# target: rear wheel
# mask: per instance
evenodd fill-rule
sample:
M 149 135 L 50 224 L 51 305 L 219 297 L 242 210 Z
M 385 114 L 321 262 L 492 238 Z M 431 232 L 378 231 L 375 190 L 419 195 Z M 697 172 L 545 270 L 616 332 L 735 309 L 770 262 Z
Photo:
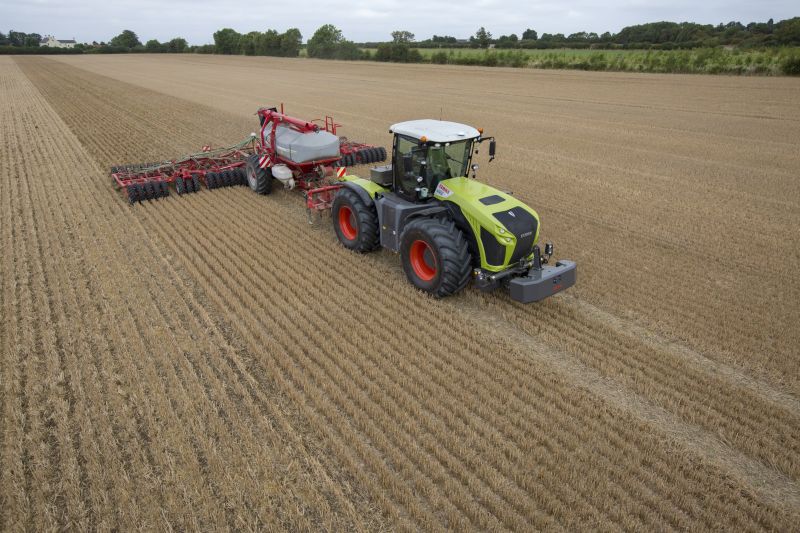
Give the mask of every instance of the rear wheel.
M 379 246 L 379 228 L 377 214 L 374 205 L 367 205 L 364 200 L 355 192 L 345 187 L 340 189 L 335 196 L 332 208 L 332 215 L 335 231 L 340 242 L 348 249 L 361 253 L 373 251 Z
M 259 163 L 260 156 L 256 153 L 247 158 L 246 167 L 246 171 L 247 183 L 252 190 L 258 194 L 267 195 L 271 193 L 272 189 L 272 184 L 273 178 L 270 170 L 260 168 Z
M 439 297 L 449 296 L 463 289 L 468 282 L 471 269 L 471 259 L 465 237 L 452 221 L 423 218 L 412 221 L 402 232 L 400 250 L 404 270 L 410 282 L 418 288 Z

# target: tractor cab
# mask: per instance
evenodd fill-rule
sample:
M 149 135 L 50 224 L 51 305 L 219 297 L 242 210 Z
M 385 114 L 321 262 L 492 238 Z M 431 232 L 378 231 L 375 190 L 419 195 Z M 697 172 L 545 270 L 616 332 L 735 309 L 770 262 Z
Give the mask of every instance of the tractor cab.
M 407 200 L 414 202 L 425 202 L 432 198 L 434 192 L 441 181 L 452 178 L 467 176 L 469 170 L 475 144 L 482 142 L 481 131 L 470 126 L 453 122 L 425 119 L 402 122 L 392 126 L 389 131 L 394 134 L 392 165 L 382 168 L 380 177 L 387 186 L 391 180 L 391 189 L 397 194 Z M 492 139 L 491 156 L 494 151 Z

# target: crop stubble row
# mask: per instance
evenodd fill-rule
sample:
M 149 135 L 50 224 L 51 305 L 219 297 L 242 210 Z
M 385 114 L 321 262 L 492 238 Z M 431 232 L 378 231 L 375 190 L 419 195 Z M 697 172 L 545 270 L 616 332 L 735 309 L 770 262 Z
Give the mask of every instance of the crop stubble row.
M 532 330 L 556 343 L 563 339 L 571 339 L 564 348 L 606 376 L 611 375 L 624 382 L 656 403 L 674 411 L 687 422 L 701 425 L 714 432 L 718 432 L 744 450 L 779 468 L 796 479 L 798 466 L 796 461 L 798 442 L 792 431 L 798 424 L 797 414 L 789 409 L 762 399 L 758 392 L 735 388 L 725 379 L 713 376 L 708 370 L 666 350 L 654 350 L 643 345 L 641 341 L 587 317 L 575 318 L 576 311 L 570 307 L 548 303 L 532 309 L 517 306 L 512 313 L 506 313 L 508 319 L 523 330 Z M 98 78 L 94 90 L 91 83 L 85 81 L 82 90 L 91 90 L 94 101 L 105 99 L 114 90 L 112 81 L 106 78 Z M 157 126 L 152 115 L 146 123 L 154 128 L 179 127 L 204 140 L 208 136 L 202 125 L 190 127 L 170 119 Z M 184 116 L 189 113 L 183 102 L 175 102 L 176 115 Z M 57 83 L 60 91 L 71 82 L 69 76 Z M 73 111 L 73 117 L 89 112 L 88 104 L 86 109 Z M 500 298 L 499 310 L 508 304 L 507 299 Z M 144 116 L 138 106 L 133 106 L 136 116 Z M 109 123 L 124 121 L 125 117 L 121 114 Z M 58 76 L 58 68 L 47 75 L 52 79 Z M 135 95 L 145 107 L 145 95 Z M 164 96 L 153 95 L 146 99 L 150 102 Z M 138 150 L 154 150 L 151 143 Z M 142 124 L 135 124 L 142 132 L 148 128 Z M 104 130 L 104 136 L 112 135 L 112 131 Z M 165 145 L 164 150 L 175 148 Z M 225 125 L 236 122 L 226 120 Z M 77 130 L 89 130 L 86 126 Z M 484 300 L 494 302 L 491 297 Z
M 445 115 L 484 126 L 502 140 L 502 157 L 482 173 L 528 200 L 543 214 L 547 236 L 557 227 L 557 249 L 582 263 L 582 282 L 575 292 L 594 303 L 685 342 L 711 358 L 742 367 L 797 392 L 799 382 L 796 355 L 799 285 L 793 273 L 799 264 L 796 220 L 800 215 L 793 169 L 800 163 L 797 155 L 798 89 L 793 80 L 713 79 L 698 77 L 533 72 L 412 66 L 348 64 L 238 58 L 186 58 L 182 57 L 87 61 L 83 58 L 58 59 L 132 82 L 248 117 L 268 92 L 270 99 L 286 101 L 297 115 L 314 116 L 325 109 L 347 124 L 347 134 L 387 145 L 386 124 L 413 116 L 438 116 L 443 106 Z M 209 76 L 224 69 L 230 83 L 210 86 Z M 280 71 L 279 84 L 272 72 Z M 241 127 L 253 129 L 250 120 Z
M 35 278 L 18 296 L 20 319 L 6 337 L 21 351 L 19 358 L 27 365 L 20 379 L 6 382 L 24 390 L 3 394 L 11 411 L 7 420 L 25 420 L 21 426 L 13 424 L 3 447 L 11 452 L 4 456 L 2 505 L 13 512 L 6 516 L 8 523 L 45 528 L 55 525 L 94 525 L 102 528 L 123 523 L 145 528 L 164 522 L 188 528 L 200 521 L 248 528 L 281 523 L 311 529 L 314 523 L 335 526 L 365 520 L 354 513 L 348 498 L 341 497 L 341 483 L 323 482 L 327 477 L 312 453 L 303 453 L 303 440 L 280 411 L 280 400 L 263 387 L 251 395 L 224 392 L 245 386 L 240 379 L 232 379 L 235 356 L 224 345 L 207 345 L 206 338 L 219 337 L 203 319 L 202 306 L 180 303 L 188 292 L 175 271 L 164 281 L 159 264 L 169 274 L 169 264 L 156 254 L 148 239 L 135 239 L 137 218 L 97 199 L 106 183 L 84 179 L 98 169 L 14 65 L 3 65 L 13 105 L 3 115 L 17 119 L 8 123 L 9 154 L 18 154 L 18 166 L 3 175 L 11 213 L 17 211 L 30 219 L 18 227 L 30 234 L 14 236 L 15 257 L 30 262 L 8 267 L 25 281 L 26 272 Z M 69 424 L 84 446 L 71 455 L 69 436 L 52 429 L 44 415 L 50 405 L 69 406 L 74 416 L 51 417 L 57 424 Z M 30 141 L 41 135 L 35 131 L 37 124 L 54 122 L 57 134 L 44 136 L 50 147 L 46 152 Z M 79 477 L 52 458 L 63 454 L 81 464 Z M 333 493 L 343 508 L 328 523 L 323 514 Z M 88 517 L 66 496 L 78 490 L 85 494 Z M 44 366 L 40 354 L 48 354 L 51 372 L 40 375 L 31 365 Z M 236 483 L 222 483 L 228 471 L 242 472 Z M 46 239 L 48 254 L 35 254 L 36 243 Z M 60 383 L 79 388 L 66 397 L 58 389 Z M 173 335 L 162 317 L 181 321 Z M 68 359 L 60 373 L 53 362 L 56 355 Z M 298 449 L 297 457 L 281 456 L 285 447 Z M 61 320 L 39 316 L 50 307 Z M 202 384 L 217 386 L 209 400 Z M 215 353 L 213 372 L 208 367 L 208 353 Z M 236 444 L 239 435 L 259 435 Z M 40 324 L 40 330 L 30 330 L 24 323 Z M 224 381 L 212 379 L 214 373 L 225 376 Z M 4 446 L 19 442 L 15 451 Z
M 386 261 L 377 260 L 377 272 L 364 261 L 332 247 L 330 235 L 311 232 L 314 253 L 307 253 L 299 263 L 337 271 L 322 285 L 333 292 L 320 314 L 317 303 L 301 301 L 320 291 L 318 281 L 292 275 L 257 252 L 259 237 L 268 239 L 268 249 L 294 253 L 281 233 L 271 229 L 303 220 L 292 200 L 284 197 L 265 211 L 263 202 L 243 191 L 223 191 L 144 206 L 134 215 L 157 249 L 169 250 L 170 262 L 180 253 L 183 272 L 195 283 L 203 279 L 203 290 L 226 315 L 239 317 L 229 325 L 257 362 L 252 374 L 283 375 L 282 383 L 322 434 L 338 430 L 340 438 L 328 437 L 327 443 L 350 468 L 367 458 L 374 476 L 358 476 L 374 496 L 390 487 L 389 496 L 379 499 L 392 518 L 427 524 L 446 515 L 455 525 L 466 519 L 477 525 L 515 525 L 527 518 L 542 526 L 554 517 L 591 522 L 607 519 L 633 526 L 666 520 L 676 527 L 723 511 L 729 513 L 730 493 L 701 496 L 702 490 L 678 490 L 676 485 L 699 486 L 719 474 L 708 468 L 697 474 L 690 465 L 673 471 L 675 459 L 647 435 L 647 427 L 636 423 L 631 430 L 617 418 L 607 416 L 585 396 L 577 398 L 559 379 L 557 385 L 542 377 L 509 346 L 491 346 L 472 337 L 481 324 L 462 316 L 452 319 L 452 305 L 421 301 L 404 285 L 391 280 L 389 288 L 398 292 L 387 311 L 375 304 L 385 298 L 379 283 L 368 282 L 363 297 L 353 297 L 353 288 L 363 281 L 363 272 L 376 272 L 374 278 L 398 276 Z M 388 338 L 388 346 L 373 356 L 374 343 L 346 330 L 339 339 L 322 334 L 293 332 L 294 324 L 310 317 L 333 331 L 341 324 L 368 315 L 386 323 L 406 314 L 409 298 L 418 306 L 411 316 L 433 316 L 437 320 L 412 322 L 424 338 L 437 338 L 435 323 L 445 324 L 460 342 L 460 353 L 415 342 L 409 347 L 407 337 Z M 66 97 L 60 102 L 41 77 L 45 67 L 56 84 L 53 66 L 29 64 L 24 67 L 93 154 L 120 147 L 117 157 L 149 150 L 172 150 L 174 139 L 146 136 L 115 140 L 113 132 L 103 132 L 93 123 L 99 115 L 129 133 L 127 119 L 97 105 L 80 113 L 69 113 Z M 171 231 L 178 217 L 190 227 L 223 220 L 236 246 L 216 230 L 197 235 Z M 403 418 L 401 440 L 423 448 L 416 454 L 406 453 L 385 435 L 397 415 Z M 590 464 L 597 460 L 577 443 L 600 438 L 617 445 L 598 452 L 608 458 L 605 467 Z M 745 504 L 746 511 L 733 521 L 760 520 L 764 525 L 774 519 Z M 396 474 L 431 494 L 427 505 L 412 496 Z M 107 203 L 106 214 L 111 217 L 119 199 L 95 185 L 100 204 Z M 650 456 L 656 475 L 630 459 L 620 462 L 620 456 Z M 132 112 L 153 131 L 160 119 L 139 109 Z M 607 486 L 608 494 L 599 494 L 580 486 L 583 480 Z M 203 128 L 204 121 L 181 116 L 189 132 Z M 446 493 L 424 477 L 438 471 Z M 242 283 L 256 284 L 271 279 L 266 290 L 254 291 Z M 709 515 L 698 507 L 696 498 L 708 498 Z M 582 510 L 574 515 L 564 516 L 565 503 Z M 542 464 L 540 485 L 530 472 Z M 335 301 L 348 301 L 353 310 L 342 310 Z M 491 450 L 499 445 L 505 456 L 493 456 Z M 539 450 L 529 443 L 544 435 Z M 499 443 L 494 433 L 497 425 L 503 431 Z M 278 341 L 280 348 L 274 351 L 264 348 Z M 406 387 L 417 392 L 424 400 L 405 392 Z M 475 498 L 486 503 L 473 510 Z M 528 375 L 539 384 L 519 380 Z M 285 309 L 271 311 L 279 301 Z M 68 96 L 68 84 L 58 83 Z M 310 342 L 316 349 L 298 348 Z M 363 352 L 350 350 L 348 346 L 362 347 Z M 187 138 L 187 149 L 197 141 Z M 541 418 L 531 421 L 531 410 Z M 583 440 L 574 437 L 588 430 Z M 415 412 L 427 418 L 418 422 Z M 352 441 L 356 451 L 346 449 Z

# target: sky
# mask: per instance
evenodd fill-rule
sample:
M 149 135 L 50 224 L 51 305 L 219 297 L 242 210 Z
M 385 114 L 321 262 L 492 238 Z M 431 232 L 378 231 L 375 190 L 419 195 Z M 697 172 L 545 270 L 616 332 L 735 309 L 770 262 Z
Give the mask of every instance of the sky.
M 389 40 L 392 30 L 410 30 L 419 41 L 435 34 L 467 38 L 483 25 L 494 36 L 515 33 L 519 36 L 528 27 L 541 33 L 616 32 L 628 25 L 665 20 L 715 24 L 734 20 L 742 22 L 780 20 L 800 15 L 800 3 L 796 0 L 606 0 L 599 2 L 572 0 L 461 0 L 454 2 L 439 0 L 414 1 L 406 0 L 297 0 L 293 2 L 201 0 L 0 0 L 0 32 L 12 30 L 55 36 L 60 39 L 75 39 L 79 42 L 106 41 L 128 28 L 136 32 L 142 42 L 154 38 L 162 42 L 181 35 L 192 44 L 213 43 L 213 32 L 226 26 L 243 33 L 255 30 L 300 28 L 305 42 L 322 24 L 331 23 L 341 29 L 347 39 L 359 42 Z

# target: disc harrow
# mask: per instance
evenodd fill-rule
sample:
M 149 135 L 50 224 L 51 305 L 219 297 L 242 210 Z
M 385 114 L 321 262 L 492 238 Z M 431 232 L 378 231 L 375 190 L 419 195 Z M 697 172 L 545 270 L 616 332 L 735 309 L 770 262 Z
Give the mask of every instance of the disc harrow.
M 371 164 L 385 161 L 387 157 L 387 152 L 385 148 L 381 147 L 377 147 L 360 143 L 355 143 L 351 142 L 345 137 L 340 137 L 340 150 L 342 154 L 341 158 L 332 165 L 335 167 L 343 167 L 354 166 L 364 164 Z
M 244 169 L 245 159 L 256 151 L 255 137 L 251 136 L 234 145 L 217 149 L 205 147 L 203 151 L 185 156 L 177 160 L 131 164 L 113 166 L 110 170 L 111 176 L 116 186 L 125 191 L 129 203 L 133 204 L 147 200 L 155 200 L 169 195 L 170 191 L 169 183 L 174 183 L 176 194 L 181 195 L 200 191 L 203 182 L 208 189 L 246 184 Z
M 200 191 L 203 185 L 210 190 L 226 187 L 248 185 L 248 160 L 257 167 L 251 171 L 264 172 L 288 189 L 296 188 L 304 191 L 308 210 L 320 212 L 330 209 L 332 199 L 348 167 L 385 161 L 387 156 L 386 148 L 351 141 L 337 134 L 337 130 L 341 125 L 334 122 L 332 117 L 307 121 L 284 115 L 282 104 L 280 112 L 275 108 L 260 108 L 257 113 L 261 125 L 260 134 L 252 134 L 235 145 L 214 149 L 209 145 L 203 146 L 201 151 L 173 160 L 111 166 L 110 173 L 116 187 L 123 190 L 130 204 L 159 199 L 170 194 L 170 183 L 174 184 L 175 191 L 179 196 Z M 339 150 L 329 158 L 328 154 L 310 160 L 294 161 L 276 148 L 276 129 L 278 125 L 291 128 L 294 132 L 302 134 L 316 134 L 323 131 L 338 137 Z

